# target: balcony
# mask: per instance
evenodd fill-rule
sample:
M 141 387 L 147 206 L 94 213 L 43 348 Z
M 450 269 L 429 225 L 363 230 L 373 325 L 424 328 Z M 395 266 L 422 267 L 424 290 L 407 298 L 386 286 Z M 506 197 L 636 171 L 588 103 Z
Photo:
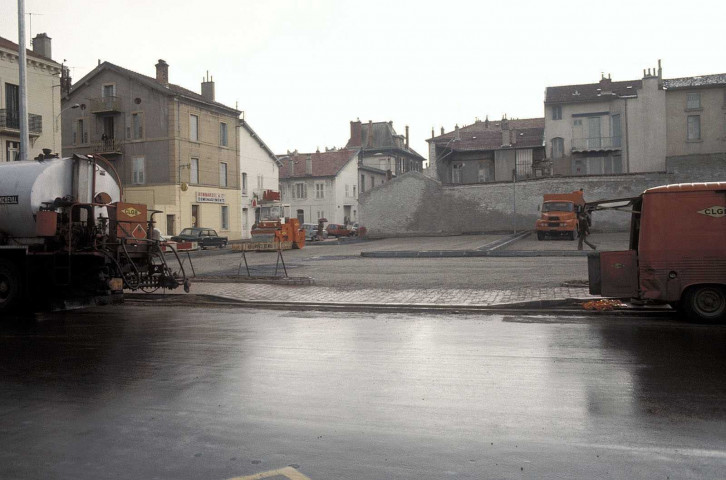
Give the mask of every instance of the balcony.
M 621 136 L 617 136 L 615 137 L 603 137 L 581 138 L 573 138 L 571 149 L 572 153 L 583 152 L 613 151 L 622 149 Z
M 106 96 L 104 97 L 90 98 L 90 109 L 91 113 L 97 114 L 106 113 L 114 113 L 121 112 L 121 99 L 116 96 Z
M 19 135 L 20 125 L 19 116 L 16 111 L 4 109 L 0 109 L 0 133 Z M 28 114 L 28 124 L 29 136 L 34 137 L 39 137 L 42 133 L 42 116 L 35 114 Z
M 107 139 L 100 142 L 92 144 L 92 148 L 93 152 L 103 155 L 119 155 L 123 154 L 122 148 L 122 142 L 116 139 Z

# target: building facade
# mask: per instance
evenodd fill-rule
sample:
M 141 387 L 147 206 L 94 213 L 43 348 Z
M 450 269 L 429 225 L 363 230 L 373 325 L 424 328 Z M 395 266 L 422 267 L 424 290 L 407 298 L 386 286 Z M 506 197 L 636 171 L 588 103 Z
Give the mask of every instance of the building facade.
M 473 124 L 461 128 L 457 125 L 453 131 L 445 133 L 442 127 L 441 135 L 435 136 L 428 140 L 429 146 L 429 175 L 445 184 L 473 184 L 513 180 L 515 172 L 518 179 L 528 178 L 545 174 L 542 164 L 545 156 L 543 144 L 544 119 L 540 118 L 489 121 L 488 118 L 483 121 L 478 120 Z
M 55 152 L 61 147 L 61 134 L 57 124 L 61 109 L 60 75 L 63 67 L 51 58 L 51 40 L 44 32 L 33 38 L 33 50 L 26 50 L 27 109 L 28 113 L 29 141 L 27 160 L 37 156 L 45 147 Z M 19 78 L 19 47 L 15 43 L 0 37 L 0 162 L 17 161 L 20 151 L 20 124 L 19 107 L 20 101 Z
M 233 240 L 242 237 L 242 223 L 239 158 L 239 111 L 215 101 L 214 82 L 205 78 L 198 94 L 169 82 L 169 65 L 163 60 L 158 60 L 155 77 L 146 76 L 106 62 L 102 63 L 71 87 L 64 96 L 62 106 L 69 114 L 62 117 L 63 154 L 101 154 L 113 164 L 122 179 L 124 201 L 145 203 L 151 209 L 161 211 L 155 217 L 157 228 L 166 235 L 178 234 L 183 228 L 195 226 L 212 228 Z M 80 108 L 68 109 L 77 104 Z
M 282 202 L 289 207 L 290 216 L 296 217 L 301 223 L 317 223 L 319 219 L 324 218 L 330 223 L 352 223 L 358 221 L 358 177 L 359 149 L 343 149 L 323 152 L 307 153 L 293 152 L 282 157 L 282 166 L 280 170 L 280 189 Z
M 666 105 L 667 147 L 666 154 L 669 159 L 684 157 L 697 162 L 699 158 L 726 153 L 726 74 L 708 75 L 664 80 Z
M 239 123 L 239 139 L 241 207 L 241 218 L 242 238 L 251 238 L 251 228 L 257 217 L 255 211 L 264 200 L 264 191 L 271 190 L 277 192 L 280 186 L 279 177 L 279 169 L 282 164 L 270 149 L 245 120 L 241 119 Z

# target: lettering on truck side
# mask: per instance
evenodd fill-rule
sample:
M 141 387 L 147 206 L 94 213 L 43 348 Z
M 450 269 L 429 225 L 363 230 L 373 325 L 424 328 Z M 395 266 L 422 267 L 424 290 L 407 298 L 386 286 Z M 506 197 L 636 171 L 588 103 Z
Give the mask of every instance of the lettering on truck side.
M 718 218 L 726 216 L 726 207 L 722 206 L 713 206 L 702 210 L 697 212 L 697 213 L 716 218 Z
M 10 195 L 8 196 L 0 196 L 0 204 L 17 204 L 19 203 L 18 199 L 18 195 Z

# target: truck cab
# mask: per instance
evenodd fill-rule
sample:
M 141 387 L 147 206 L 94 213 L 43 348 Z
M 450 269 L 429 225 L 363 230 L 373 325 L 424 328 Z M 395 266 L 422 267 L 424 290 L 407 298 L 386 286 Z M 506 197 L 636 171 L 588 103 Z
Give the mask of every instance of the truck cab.
M 585 203 L 582 189 L 571 193 L 559 194 L 545 194 L 543 198 L 543 203 L 540 209 L 541 214 L 536 223 L 537 240 L 543 240 L 548 237 L 563 236 L 571 240 L 575 240 L 578 229 L 578 213 L 583 210 Z
M 590 293 L 607 297 L 639 299 L 653 303 L 667 303 L 682 310 L 692 321 L 720 322 L 726 319 L 726 182 L 669 185 L 648 189 L 639 197 L 592 204 L 595 211 L 611 208 L 628 211 L 631 215 L 629 249 L 624 251 L 590 253 L 588 260 Z

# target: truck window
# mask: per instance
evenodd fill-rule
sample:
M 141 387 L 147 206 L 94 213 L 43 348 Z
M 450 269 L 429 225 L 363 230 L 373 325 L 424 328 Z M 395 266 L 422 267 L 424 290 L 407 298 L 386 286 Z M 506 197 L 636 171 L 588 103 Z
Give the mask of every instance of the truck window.
M 568 212 L 573 212 L 573 203 L 569 202 L 547 202 L 543 204 L 542 211 L 545 212 L 553 211 Z

